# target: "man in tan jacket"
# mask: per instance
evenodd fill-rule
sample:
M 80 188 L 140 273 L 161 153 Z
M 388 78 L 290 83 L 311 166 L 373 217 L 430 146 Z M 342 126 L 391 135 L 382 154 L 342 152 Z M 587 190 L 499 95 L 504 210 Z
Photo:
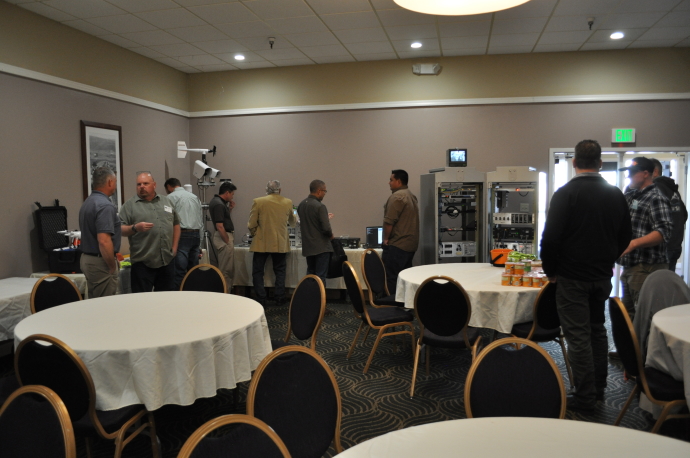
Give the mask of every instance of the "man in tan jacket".
M 274 298 L 277 306 L 285 303 L 286 256 L 290 249 L 289 237 L 287 227 L 295 227 L 295 219 L 292 201 L 280 195 L 281 191 L 280 182 L 276 180 L 270 180 L 266 188 L 266 196 L 254 199 L 249 218 L 248 227 L 253 238 L 250 249 L 253 254 L 252 280 L 257 299 L 262 305 L 266 305 L 267 294 L 264 285 L 264 269 L 267 258 L 271 255 L 275 277 Z

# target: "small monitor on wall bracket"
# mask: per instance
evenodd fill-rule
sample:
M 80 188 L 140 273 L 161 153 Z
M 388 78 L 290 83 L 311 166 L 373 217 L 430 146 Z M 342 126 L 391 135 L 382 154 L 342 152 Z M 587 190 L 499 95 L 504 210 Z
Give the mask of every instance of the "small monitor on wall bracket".
M 468 153 L 467 149 L 460 149 L 456 148 L 447 150 L 447 167 L 467 167 L 467 157 Z
M 381 248 L 383 241 L 383 226 L 377 226 L 375 227 L 366 227 L 366 243 L 368 248 Z

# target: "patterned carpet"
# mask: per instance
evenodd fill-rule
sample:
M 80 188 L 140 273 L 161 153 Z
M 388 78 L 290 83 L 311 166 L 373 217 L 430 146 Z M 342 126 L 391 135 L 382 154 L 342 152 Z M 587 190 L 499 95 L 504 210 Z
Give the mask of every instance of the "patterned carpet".
M 393 338 L 383 339 L 367 374 L 361 374 L 376 336 L 370 335 L 365 345 L 360 343 L 349 360 L 345 357 L 358 325 L 348 301 L 330 301 L 318 336 L 317 351 L 334 371 L 341 392 L 343 409 L 341 435 L 344 449 L 387 432 L 422 424 L 466 417 L 464 407 L 463 390 L 471 359 L 469 352 L 437 349 L 432 350 L 430 377 L 420 367 L 414 399 L 409 397 L 412 368 L 412 357 L 408 337 L 395 352 Z M 239 402 L 234 406 L 232 390 L 222 390 L 213 398 L 199 400 L 190 406 L 165 406 L 154 413 L 164 458 L 174 458 L 184 442 L 193 431 L 209 419 L 228 413 L 244 413 L 248 382 L 239 386 Z M 565 418 L 612 425 L 634 384 L 623 380 L 623 369 L 620 362 L 611 361 L 609 365 L 609 380 L 604 402 L 598 403 L 596 413 L 590 416 L 568 412 Z M 272 339 L 283 339 L 286 331 L 288 308 L 270 306 L 266 312 Z M 649 431 L 654 424 L 651 416 L 639 408 L 635 399 L 623 421 L 623 427 Z M 662 434 L 690 441 L 690 422 L 683 420 L 669 420 L 662 429 Z M 147 438 L 138 438 L 125 448 L 124 457 L 150 457 L 150 446 Z M 556 342 L 542 345 L 559 366 L 567 388 L 569 384 L 560 348 Z M 112 457 L 114 447 L 106 441 L 97 441 L 94 448 L 94 458 Z M 0 375 L 11 372 L 11 360 L 3 357 L 0 361 Z M 80 458 L 86 456 L 82 442 L 78 444 Z M 330 450 L 326 456 L 333 456 L 334 451 Z

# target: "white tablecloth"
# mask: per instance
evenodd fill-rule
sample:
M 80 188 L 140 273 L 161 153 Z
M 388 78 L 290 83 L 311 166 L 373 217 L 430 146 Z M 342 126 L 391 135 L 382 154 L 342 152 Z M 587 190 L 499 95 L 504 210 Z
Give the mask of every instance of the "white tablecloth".
M 687 458 L 690 454 L 690 443 L 641 431 L 590 422 L 555 419 L 501 417 L 497 418 L 463 419 L 428 424 L 399 430 L 368 440 L 341 453 L 338 458 L 405 458 L 474 456 L 528 458 L 607 458 L 611 457 L 642 458 L 658 457 L 671 458 Z
M 215 396 L 218 389 L 235 387 L 238 382 L 249 380 L 252 372 L 271 350 L 270 336 L 262 307 L 255 301 L 239 296 L 202 292 L 155 292 L 98 298 L 68 304 L 42 311 L 25 319 L 16 327 L 15 345 L 31 334 L 47 334 L 62 340 L 80 356 L 91 373 L 96 388 L 98 409 L 110 410 L 133 404 L 143 404 L 152 411 L 166 404 L 189 405 L 197 399 Z
M 119 280 L 117 294 L 127 294 L 131 293 L 130 268 L 128 267 L 121 267 L 119 274 Z M 67 277 L 73 281 L 82 295 L 83 300 L 89 298 L 87 283 L 83 273 L 64 273 L 63 275 Z M 40 278 L 48 274 L 48 272 L 35 272 L 30 275 L 30 278 Z
M 14 330 L 16 325 L 23 319 L 31 314 L 30 307 L 30 296 L 37 279 L 33 278 L 12 277 L 0 280 L 0 341 L 14 338 Z
M 649 366 L 669 374 L 675 379 L 684 382 L 686 399 L 690 405 L 690 304 L 670 307 L 657 312 L 653 317 L 649 336 L 647 357 L 645 365 Z
M 420 284 L 429 277 L 439 275 L 447 276 L 459 282 L 468 294 L 472 304 L 472 313 L 469 325 L 475 327 L 489 328 L 505 333 L 509 333 L 515 323 L 526 322 L 532 320 L 532 311 L 534 303 L 540 288 L 501 286 L 501 276 L 503 269 L 494 267 L 487 263 L 450 263 L 419 266 L 403 270 L 398 277 L 396 293 L 396 300 L 405 303 L 406 307 L 413 308 L 415 294 Z

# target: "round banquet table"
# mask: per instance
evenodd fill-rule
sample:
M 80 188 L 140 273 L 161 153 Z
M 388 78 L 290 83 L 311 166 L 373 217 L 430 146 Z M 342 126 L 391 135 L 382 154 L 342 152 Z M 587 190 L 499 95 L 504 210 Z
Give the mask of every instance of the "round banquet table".
M 502 268 L 495 267 L 487 263 L 452 263 L 450 264 L 436 264 L 413 267 L 401 271 L 398 277 L 396 289 L 396 301 L 404 302 L 406 308 L 413 308 L 415 294 L 419 286 L 423 281 L 432 276 L 442 275 L 450 277 L 459 282 L 468 294 L 472 307 L 472 313 L 469 325 L 473 327 L 489 328 L 504 333 L 510 333 L 514 324 L 531 321 L 534 302 L 540 290 L 539 288 L 505 286 L 501 285 Z
M 669 307 L 658 312 L 653 316 L 649 336 L 647 354 L 645 365 L 649 366 L 669 374 L 675 379 L 684 382 L 686 400 L 690 403 L 690 304 Z
M 60 339 L 73 349 L 86 365 L 94 381 L 97 395 L 96 407 L 100 410 L 111 410 L 134 404 L 144 404 L 150 412 L 166 404 L 189 405 L 199 398 L 213 397 L 219 388 L 234 388 L 238 382 L 249 380 L 252 372 L 272 349 L 266 318 L 261 305 L 246 297 L 206 292 L 186 292 L 174 291 L 131 294 L 97 298 L 66 304 L 39 312 L 24 319 L 15 327 L 15 349 L 21 340 L 33 334 L 46 334 Z
M 462 456 L 480 456 L 495 457 L 508 456 L 516 458 L 558 458 L 606 457 L 647 458 L 655 456 L 686 458 L 690 455 L 690 443 L 646 432 L 596 423 L 558 419 L 498 417 L 454 420 L 412 427 L 396 431 L 365 441 L 339 454 L 338 458 L 417 458 L 425 456 L 439 457 Z

